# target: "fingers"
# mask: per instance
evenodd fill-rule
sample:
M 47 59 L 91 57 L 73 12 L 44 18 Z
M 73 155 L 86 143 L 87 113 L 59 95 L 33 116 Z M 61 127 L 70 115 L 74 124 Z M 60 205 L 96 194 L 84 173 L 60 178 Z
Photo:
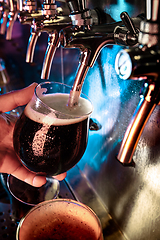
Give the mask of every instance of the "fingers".
M 34 93 L 34 90 L 37 85 L 37 83 L 32 83 L 31 85 L 23 89 L 10 92 L 3 95 L 0 95 L 0 101 L 1 103 L 0 108 L 0 112 L 7 112 L 12 110 L 19 106 L 22 106 L 27 104 L 31 99 Z
M 66 172 L 55 176 L 53 176 L 53 177 L 58 180 L 61 181 L 66 177 L 67 173 Z
M 19 168 L 18 168 L 12 173 L 11 174 L 17 178 L 35 187 L 40 187 L 46 183 L 46 178 L 45 176 L 41 176 L 37 175 L 36 174 L 31 172 L 21 165 Z
M 46 183 L 46 177 L 44 176 L 37 175 L 37 174 L 30 171 L 23 166 L 19 160 L 15 152 L 6 148 L 6 150 L 3 146 L 3 148 L 0 148 L 0 172 L 2 173 L 6 173 L 11 174 L 17 178 L 31 185 L 36 187 L 40 187 Z M 64 179 L 65 178 L 67 173 L 66 172 L 53 177 L 60 181 Z M 7 172 L 6 170 L 7 168 Z
M 37 176 L 36 173 L 33 173 L 26 169 L 20 162 L 17 156 L 14 151 L 7 149 L 5 149 L 4 147 L 0 149 L 0 172 L 2 173 L 6 173 L 11 174 L 21 180 L 27 183 L 36 187 L 39 187 L 46 183 L 46 177 L 44 176 Z

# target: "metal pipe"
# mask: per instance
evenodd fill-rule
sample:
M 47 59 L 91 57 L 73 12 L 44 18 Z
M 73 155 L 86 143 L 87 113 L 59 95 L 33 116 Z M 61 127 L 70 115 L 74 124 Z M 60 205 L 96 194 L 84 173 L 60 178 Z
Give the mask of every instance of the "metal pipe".
M 37 40 L 38 40 L 38 38 L 41 34 L 41 32 L 32 30 L 29 40 L 27 49 L 26 58 L 26 62 L 31 63 L 33 62 L 34 53 Z
M 56 50 L 59 45 L 59 33 L 56 31 L 49 35 L 49 37 L 48 46 L 46 51 L 45 56 L 43 63 L 42 71 L 41 75 L 41 79 L 49 79 L 51 67 L 52 63 Z
M 124 136 L 119 152 L 117 158 L 122 164 L 127 165 L 132 163 L 132 158 L 142 132 L 150 116 L 155 108 L 157 104 L 157 93 L 159 93 L 159 88 L 157 91 L 156 85 L 153 83 L 149 85 L 147 95 L 141 99 L 134 113 L 127 129 Z

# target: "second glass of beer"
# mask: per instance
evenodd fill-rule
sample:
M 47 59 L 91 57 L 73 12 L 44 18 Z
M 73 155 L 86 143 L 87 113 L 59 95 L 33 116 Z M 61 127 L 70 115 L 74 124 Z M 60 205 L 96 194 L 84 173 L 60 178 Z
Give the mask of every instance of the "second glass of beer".
M 93 108 L 89 99 L 83 94 L 80 96 L 78 105 L 74 107 L 70 108 L 67 105 L 71 88 L 70 86 L 61 83 L 51 82 L 45 82 L 40 84 L 36 87 L 34 95 L 32 99 L 28 104 L 16 124 L 13 137 L 14 145 L 15 150 L 24 166 L 30 170 L 39 174 L 49 176 L 57 175 L 66 172 L 76 164 L 80 160 L 84 153 L 87 145 L 89 125 L 89 118 Z

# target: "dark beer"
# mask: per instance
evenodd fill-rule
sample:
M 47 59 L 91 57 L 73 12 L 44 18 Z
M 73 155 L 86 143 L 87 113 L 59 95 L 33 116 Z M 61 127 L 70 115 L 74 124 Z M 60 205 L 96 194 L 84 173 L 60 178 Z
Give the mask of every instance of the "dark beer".
M 19 240 L 65 240 L 103 240 L 101 225 L 96 215 L 91 209 L 84 205 L 75 201 L 60 199 L 56 200 L 50 201 L 38 205 L 31 210 L 25 218 L 21 220 L 17 233 L 18 238 L 16 239 Z
M 45 106 L 38 107 L 37 109 L 32 102 L 28 104 L 21 116 L 18 120 L 14 132 L 14 147 L 22 162 L 27 168 L 34 172 L 45 173 L 50 176 L 59 174 L 65 172 L 74 166 L 82 157 L 86 148 L 88 136 L 88 125 L 89 121 L 87 113 L 91 111 L 91 104 L 85 99 L 80 98 L 79 105 L 72 109 L 67 108 L 68 94 L 50 94 L 41 98 L 43 103 L 54 111 L 50 113 L 46 112 Z M 56 118 L 59 112 L 61 113 L 61 118 Z

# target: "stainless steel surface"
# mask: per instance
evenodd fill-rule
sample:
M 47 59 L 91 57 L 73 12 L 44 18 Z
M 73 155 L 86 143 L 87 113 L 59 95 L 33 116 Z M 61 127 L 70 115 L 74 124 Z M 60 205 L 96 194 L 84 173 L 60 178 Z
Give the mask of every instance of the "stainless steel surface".
M 78 201 L 82 202 L 92 208 L 95 212 L 99 218 L 101 222 L 103 231 L 104 240 L 124 240 L 126 239 L 116 223 L 108 212 L 108 210 L 105 206 L 102 199 L 97 194 L 91 183 L 88 180 L 84 174 L 78 167 L 79 166 L 76 166 L 68 172 L 67 177 L 67 181 L 69 185 L 70 188 Z

